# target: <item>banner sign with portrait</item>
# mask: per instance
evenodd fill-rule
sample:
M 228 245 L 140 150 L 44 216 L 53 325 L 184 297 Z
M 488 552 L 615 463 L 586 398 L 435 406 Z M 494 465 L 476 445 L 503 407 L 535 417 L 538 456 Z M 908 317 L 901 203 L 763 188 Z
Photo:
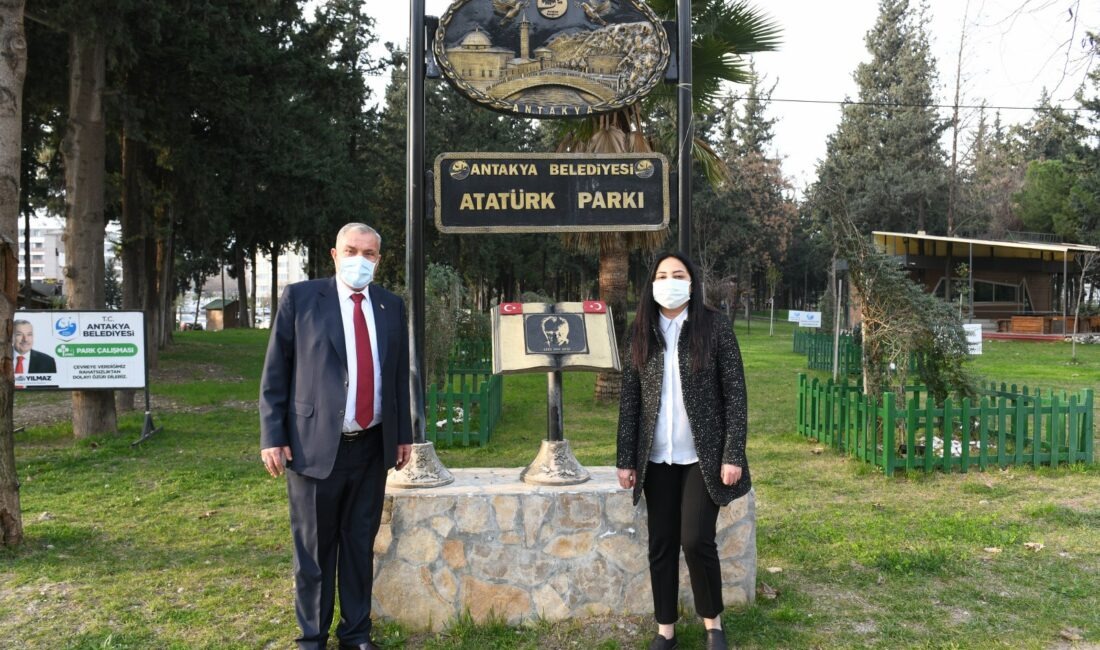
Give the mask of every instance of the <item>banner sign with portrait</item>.
M 139 311 L 29 311 L 16 311 L 12 339 L 12 365 L 17 389 L 32 390 L 48 390 L 138 389 L 146 385 L 144 314 Z

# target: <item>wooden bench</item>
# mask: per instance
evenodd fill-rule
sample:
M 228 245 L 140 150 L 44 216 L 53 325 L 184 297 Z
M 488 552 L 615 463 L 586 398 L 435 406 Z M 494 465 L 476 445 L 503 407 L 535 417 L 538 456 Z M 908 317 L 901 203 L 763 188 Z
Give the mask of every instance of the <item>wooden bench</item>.
M 1011 316 L 1010 330 L 1012 333 L 1025 334 L 1044 334 L 1049 333 L 1049 317 L 1037 316 Z

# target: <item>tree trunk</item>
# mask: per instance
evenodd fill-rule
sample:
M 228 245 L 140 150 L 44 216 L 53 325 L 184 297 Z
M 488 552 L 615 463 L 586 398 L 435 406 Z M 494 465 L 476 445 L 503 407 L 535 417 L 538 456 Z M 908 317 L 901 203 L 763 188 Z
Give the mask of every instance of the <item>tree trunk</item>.
M 308 246 L 307 267 L 307 274 L 310 279 L 317 279 L 327 276 L 331 271 L 329 249 L 321 238 L 317 237 L 310 241 Z
M 73 34 L 70 38 L 70 93 L 67 131 L 62 146 L 66 186 L 65 196 L 66 222 L 64 237 L 67 255 L 65 271 L 69 307 L 79 310 L 100 310 L 104 308 L 104 260 L 103 247 L 105 230 L 104 211 L 105 152 L 106 146 L 102 96 L 105 80 L 105 44 L 98 37 Z M 102 433 L 112 433 L 118 431 L 113 391 L 72 391 L 74 437 L 81 438 Z
M 257 248 L 254 246 L 250 252 L 251 282 L 251 295 L 250 303 L 252 311 L 250 327 L 256 328 L 258 321 L 258 312 L 257 279 Z
M 248 295 L 245 258 L 244 250 L 240 245 L 234 246 L 236 259 L 238 294 L 238 327 L 247 327 L 249 322 L 249 315 L 247 301 Z
M 14 447 L 13 416 L 13 373 L 10 354 L 12 325 L 18 297 L 18 261 L 16 248 L 18 235 L 20 160 L 21 151 L 23 86 L 26 69 L 26 42 L 24 37 L 22 0 L 11 0 L 0 4 L 0 117 L 0 291 L 0 349 L 8 351 L 0 357 L 0 546 L 11 547 L 20 545 L 24 539 Z
M 156 357 L 159 362 L 159 349 L 166 347 L 171 342 L 172 330 L 170 322 L 174 311 L 172 305 L 175 295 L 174 284 L 171 279 L 174 275 L 174 242 L 175 238 L 173 209 L 170 205 L 164 209 L 167 215 L 164 226 L 157 230 L 163 234 L 157 240 L 157 290 L 155 294 L 157 298 L 157 336 L 155 344 L 157 348 Z
M 120 254 L 122 265 L 122 301 L 121 306 L 123 310 L 140 310 L 142 306 L 141 293 L 141 264 L 144 254 L 144 240 L 142 236 L 142 220 L 140 143 L 129 137 L 129 126 L 125 122 L 121 139 L 121 154 L 122 176 L 120 203 L 120 221 L 121 227 Z M 136 390 L 117 390 L 116 397 L 116 408 L 121 412 L 134 411 Z
M 206 278 L 196 279 L 195 298 L 195 303 L 194 324 L 197 328 L 199 321 L 202 299 L 202 283 Z
M 965 6 L 957 58 L 955 87 L 951 126 L 952 132 L 951 164 L 950 169 L 947 216 L 947 233 L 948 237 L 955 236 L 958 227 L 957 220 L 958 152 L 958 140 L 960 123 L 959 114 L 960 110 L 962 61 L 965 47 L 967 19 L 969 12 L 969 0 Z
M 629 274 L 629 252 L 626 247 L 625 237 L 618 233 L 606 233 L 600 235 L 599 281 L 600 298 L 608 305 L 612 315 L 616 342 L 620 351 L 624 349 L 624 343 L 626 328 L 627 298 L 627 286 Z M 621 389 L 621 372 L 606 371 L 598 374 L 595 389 L 596 401 L 607 402 L 618 400 Z
M 271 254 L 271 288 L 269 318 L 269 327 L 274 325 L 278 307 L 279 289 L 278 271 L 279 249 L 273 246 Z

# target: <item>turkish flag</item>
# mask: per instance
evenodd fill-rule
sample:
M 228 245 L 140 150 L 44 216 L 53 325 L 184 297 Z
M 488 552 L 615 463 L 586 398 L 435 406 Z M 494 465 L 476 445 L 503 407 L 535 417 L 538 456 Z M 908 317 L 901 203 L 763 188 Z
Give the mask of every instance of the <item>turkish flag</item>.
M 515 315 L 523 313 L 523 307 L 522 303 L 514 302 L 505 302 L 500 304 L 500 315 Z
M 607 309 L 606 304 L 602 301 L 584 301 L 582 304 L 583 313 L 593 313 L 600 314 L 607 313 Z

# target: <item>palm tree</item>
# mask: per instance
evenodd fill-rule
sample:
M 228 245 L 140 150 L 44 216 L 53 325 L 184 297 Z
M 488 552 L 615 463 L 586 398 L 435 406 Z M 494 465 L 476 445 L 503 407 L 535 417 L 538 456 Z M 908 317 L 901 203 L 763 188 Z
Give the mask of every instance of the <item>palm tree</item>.
M 698 114 L 709 112 L 720 94 L 723 82 L 746 83 L 753 77 L 746 55 L 757 52 L 772 51 L 778 47 L 780 28 L 768 17 L 742 0 L 692 0 L 693 32 L 692 50 L 693 66 L 693 113 Z M 676 86 L 661 85 L 646 98 L 627 108 L 578 122 L 562 123 L 558 139 L 560 152 L 615 153 L 664 151 L 675 164 L 677 133 L 674 120 L 666 119 L 676 111 Z M 653 232 L 572 233 L 564 236 L 568 244 L 582 251 L 599 253 L 599 296 L 612 308 L 615 330 L 621 349 L 626 330 L 627 292 L 630 251 L 651 252 L 661 247 L 669 236 L 666 230 Z M 692 144 L 692 154 L 711 183 L 719 184 L 728 176 L 724 163 L 707 142 L 696 136 Z M 602 372 L 598 377 L 594 396 L 601 401 L 617 400 L 620 389 L 620 373 Z M 677 0 L 650 0 L 649 5 L 664 20 L 675 19 Z

